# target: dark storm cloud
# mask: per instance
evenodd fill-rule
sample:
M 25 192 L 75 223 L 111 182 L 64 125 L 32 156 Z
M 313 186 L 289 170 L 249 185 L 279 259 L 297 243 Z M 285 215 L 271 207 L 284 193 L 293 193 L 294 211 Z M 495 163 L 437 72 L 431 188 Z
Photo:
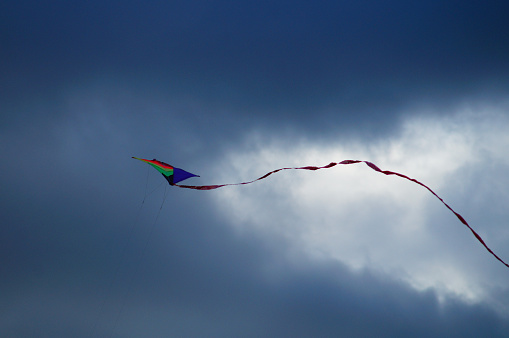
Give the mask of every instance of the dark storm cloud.
M 216 117 L 225 119 L 245 116 L 250 125 L 288 125 L 288 118 L 297 129 L 304 125 L 327 130 L 332 123 L 381 125 L 410 102 L 434 98 L 436 102 L 446 102 L 470 95 L 501 95 L 507 88 L 508 63 L 506 37 L 509 27 L 503 16 L 505 5 L 499 2 L 392 2 L 363 1 L 350 4 L 339 2 L 266 2 L 246 3 L 194 1 L 182 3 L 153 1 L 141 6 L 136 2 L 91 2 L 76 4 L 58 1 L 46 6 L 36 2 L 24 1 L 4 5 L 2 38 L 4 71 L 11 80 L 5 87 L 4 95 L 11 100 L 13 95 L 22 101 L 27 92 L 51 97 L 70 84 L 110 78 L 134 86 L 136 90 L 157 90 L 172 98 L 192 98 L 229 112 Z M 256 119 L 248 117 L 256 112 Z

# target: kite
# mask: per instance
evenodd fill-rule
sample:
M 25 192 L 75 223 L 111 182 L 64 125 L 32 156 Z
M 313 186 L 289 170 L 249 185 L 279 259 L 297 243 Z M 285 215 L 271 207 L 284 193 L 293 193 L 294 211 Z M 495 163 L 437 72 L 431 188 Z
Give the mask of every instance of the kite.
M 159 161 L 155 159 L 152 160 L 142 159 L 135 157 L 131 158 L 137 159 L 144 162 L 149 164 L 162 174 L 163 176 L 168 182 L 172 186 L 179 182 L 192 177 L 199 177 L 199 176 L 186 171 L 179 168 L 174 167 L 164 162 Z
M 468 223 L 461 215 L 454 210 L 428 186 L 417 180 L 400 173 L 386 170 L 382 170 L 372 162 L 360 160 L 344 160 L 340 162 L 332 162 L 324 166 L 285 167 L 271 171 L 260 177 L 254 180 L 245 182 L 215 185 L 180 185 L 176 183 L 192 177 L 199 177 L 199 176 L 188 172 L 157 160 L 149 160 L 132 157 L 138 159 L 151 165 L 163 175 L 170 185 L 183 188 L 198 190 L 212 190 L 227 186 L 238 185 L 244 185 L 253 183 L 266 178 L 271 175 L 280 171 L 289 170 L 308 170 L 313 171 L 321 169 L 326 169 L 334 167 L 338 165 L 347 165 L 351 164 L 364 163 L 370 168 L 375 171 L 388 176 L 392 175 L 400 177 L 415 183 L 425 188 L 432 194 L 448 209 L 469 229 L 478 241 L 484 246 L 486 250 L 509 269 L 509 265 L 505 262 L 490 249 L 481 237 Z

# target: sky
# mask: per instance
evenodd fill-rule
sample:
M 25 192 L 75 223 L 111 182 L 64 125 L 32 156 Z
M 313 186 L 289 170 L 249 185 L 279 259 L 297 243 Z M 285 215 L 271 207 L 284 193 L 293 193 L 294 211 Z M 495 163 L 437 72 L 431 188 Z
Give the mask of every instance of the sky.
M 284 171 L 252 184 L 201 192 L 169 186 L 156 170 L 130 157 L 158 159 L 201 176 L 183 183 L 202 185 L 249 181 L 280 167 L 318 165 L 350 159 L 372 161 L 382 169 L 396 171 L 425 183 L 466 219 L 499 257 L 509 262 L 508 193 L 509 103 L 509 5 L 499 1 L 212 1 L 19 1 L 0 2 L 0 196 L 0 335 L 11 337 L 261 337 L 350 337 L 509 336 L 509 270 L 486 251 L 467 228 L 426 189 L 401 178 L 381 175 L 361 163 L 316 171 Z

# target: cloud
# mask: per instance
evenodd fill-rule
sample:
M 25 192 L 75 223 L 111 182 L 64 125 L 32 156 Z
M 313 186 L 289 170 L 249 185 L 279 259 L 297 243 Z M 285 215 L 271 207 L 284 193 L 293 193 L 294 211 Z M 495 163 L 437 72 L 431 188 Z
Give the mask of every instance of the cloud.
M 398 178 L 382 176 L 362 166 L 349 166 L 314 172 L 287 172 L 250 186 L 248 193 L 244 187 L 221 190 L 218 204 L 238 231 L 253 229 L 267 236 L 278 236 L 289 239 L 293 249 L 314 257 L 334 258 L 354 269 L 368 269 L 386 274 L 392 279 L 405 281 L 417 290 L 434 289 L 442 296 L 450 294 L 472 302 L 490 301 L 499 309 L 503 303 L 493 298 L 492 291 L 499 288 L 504 290 L 505 268 L 483 249 L 467 229 L 425 189 Z M 372 161 L 382 168 L 406 174 L 428 185 L 466 218 L 496 252 L 507 261 L 509 254 L 504 244 L 509 235 L 503 225 L 504 211 L 503 202 L 509 197 L 503 187 L 509 184 L 502 173 L 509 163 L 504 153 L 509 141 L 506 131 L 509 123 L 503 112 L 505 108 L 485 107 L 480 110 L 464 106 L 451 116 L 439 117 L 422 113 L 405 121 L 395 135 L 373 142 L 358 140 L 351 142 L 333 141 L 326 145 L 307 140 L 293 146 L 281 141 L 265 142 L 263 137 L 252 137 L 249 142 L 257 145 L 248 153 L 233 149 L 227 160 L 216 167 L 224 171 L 223 180 L 246 179 L 254 178 L 276 167 L 311 165 L 320 165 L 345 159 L 363 159 Z
M 192 115 L 174 113 L 179 110 L 165 100 L 125 94 L 123 89 L 101 86 L 70 91 L 56 104 L 63 112 L 29 124 L 19 121 L 2 132 L 2 149 L 9 161 L 2 161 L 2 192 L 8 196 L 1 212 L 10 226 L 1 227 L 2 275 L 2 332 L 29 335 L 39 331 L 52 335 L 90 336 L 93 332 L 106 335 L 199 335 L 238 336 L 243 333 L 303 336 L 364 335 L 408 336 L 408 332 L 453 332 L 463 335 L 480 330 L 502 336 L 507 332 L 506 301 L 505 270 L 473 238 L 463 226 L 428 193 L 408 182 L 382 176 L 363 166 L 349 166 L 315 172 L 286 172 L 249 186 L 204 192 L 170 189 L 158 221 L 154 222 L 163 198 L 160 177 L 129 157 L 149 153 L 202 175 L 194 182 L 207 184 L 248 180 L 276 167 L 326 163 L 347 158 L 371 159 L 383 168 L 404 172 L 430 185 L 471 222 L 496 252 L 505 258 L 505 179 L 506 119 L 504 106 L 466 109 L 440 117 L 438 113 L 412 113 L 391 137 L 376 137 L 363 142 L 364 133 L 310 138 L 312 134 L 249 127 L 232 139 L 216 132 L 188 128 Z M 179 152 L 172 145 L 194 136 L 198 145 Z M 149 193 L 141 212 L 137 215 L 146 185 Z M 136 115 L 141 106 L 149 115 Z

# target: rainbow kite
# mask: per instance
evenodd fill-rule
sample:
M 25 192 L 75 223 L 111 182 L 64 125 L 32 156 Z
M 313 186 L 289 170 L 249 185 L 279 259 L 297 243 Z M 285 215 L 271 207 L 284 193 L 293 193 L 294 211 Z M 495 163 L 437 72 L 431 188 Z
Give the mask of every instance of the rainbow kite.
M 440 197 L 430 188 L 419 181 L 402 174 L 392 171 L 382 170 L 371 162 L 358 160 L 344 160 L 338 163 L 332 162 L 327 165 L 319 167 L 315 166 L 295 167 L 287 167 L 274 170 L 254 180 L 245 182 L 237 183 L 214 185 L 204 185 L 200 186 L 184 185 L 176 184 L 179 182 L 192 177 L 198 177 L 200 176 L 188 172 L 157 160 L 149 160 L 133 157 L 134 159 L 138 159 L 151 165 L 163 175 L 170 185 L 188 189 L 201 190 L 211 190 L 227 186 L 236 185 L 243 185 L 252 183 L 264 179 L 273 174 L 285 170 L 309 170 L 313 171 L 321 169 L 326 169 L 334 167 L 337 165 L 346 165 L 360 163 L 364 163 L 369 167 L 374 170 L 385 175 L 392 175 L 400 177 L 415 183 L 425 188 L 444 204 L 473 234 L 476 238 L 486 249 L 490 253 L 507 267 L 509 268 L 509 264 L 506 263 L 491 250 L 477 232 L 476 233 L 473 229 L 461 215 L 455 211 Z
M 165 179 L 167 180 L 170 185 L 175 185 L 179 182 L 192 177 L 199 177 L 199 176 L 186 171 L 179 168 L 174 167 L 164 162 L 159 161 L 155 159 L 152 160 L 142 159 L 135 157 L 131 157 L 149 164 L 162 174 Z

